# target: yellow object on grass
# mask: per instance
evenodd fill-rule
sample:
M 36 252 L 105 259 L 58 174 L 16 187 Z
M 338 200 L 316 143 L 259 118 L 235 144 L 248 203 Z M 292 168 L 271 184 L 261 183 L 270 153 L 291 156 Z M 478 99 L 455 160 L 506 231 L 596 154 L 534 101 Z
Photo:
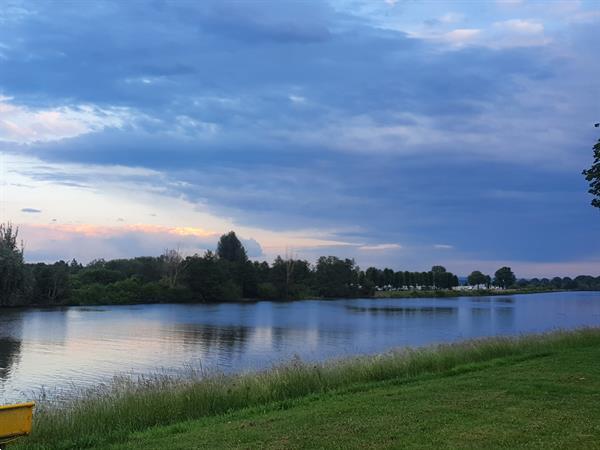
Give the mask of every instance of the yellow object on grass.
M 0 446 L 13 440 L 21 436 L 27 435 L 31 433 L 32 425 L 33 409 L 36 403 L 30 402 L 28 403 L 4 406 L 0 406 Z

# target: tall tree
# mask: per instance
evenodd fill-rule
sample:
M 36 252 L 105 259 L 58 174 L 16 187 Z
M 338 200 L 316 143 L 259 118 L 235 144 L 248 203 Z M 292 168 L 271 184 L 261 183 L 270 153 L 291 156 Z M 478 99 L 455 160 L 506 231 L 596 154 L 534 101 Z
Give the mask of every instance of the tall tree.
M 234 231 L 230 231 L 229 233 L 222 235 L 218 243 L 217 250 L 217 254 L 219 258 L 232 262 L 247 262 L 247 254 L 242 244 L 236 235 Z
M 594 152 L 594 160 L 591 167 L 589 169 L 582 171 L 585 178 L 589 183 L 590 189 L 587 191 L 594 196 L 591 203 L 594 207 L 600 208 L 600 138 L 593 148 Z
M 445 267 L 440 265 L 436 265 L 431 268 L 431 272 L 435 274 L 444 273 L 447 271 Z
M 25 268 L 23 254 L 23 248 L 18 243 L 18 228 L 14 228 L 11 223 L 1 224 L 0 225 L 0 305 L 8 305 L 12 303 L 15 298 L 23 288 L 25 277 Z
M 357 292 L 359 271 L 353 259 L 341 259 L 334 256 L 323 257 L 318 258 L 316 267 L 315 280 L 317 289 L 320 295 L 326 297 L 342 297 L 353 296 Z
M 365 272 L 365 276 L 366 280 L 368 280 L 370 285 L 381 287 L 383 285 L 382 274 L 380 270 L 374 267 L 369 267 Z
M 440 265 L 436 265 L 431 268 L 430 275 L 430 279 L 431 277 L 430 283 L 423 283 L 426 284 L 431 284 L 435 288 L 444 288 L 446 283 L 445 282 L 445 275 L 447 272 L 445 267 Z
M 183 281 L 190 290 L 196 300 L 210 302 L 215 301 L 234 300 L 230 291 L 237 289 L 236 297 L 241 297 L 241 291 L 239 287 L 235 288 L 228 272 L 228 267 L 219 260 L 211 251 L 207 251 L 204 256 L 200 256 L 196 255 L 186 258 L 185 269 L 183 272 Z
M 494 284 L 504 289 L 513 285 L 516 281 L 516 276 L 512 271 L 510 267 L 505 267 L 498 269 L 495 273 Z
M 470 286 L 486 285 L 486 275 L 479 271 L 474 271 L 468 276 L 467 281 Z

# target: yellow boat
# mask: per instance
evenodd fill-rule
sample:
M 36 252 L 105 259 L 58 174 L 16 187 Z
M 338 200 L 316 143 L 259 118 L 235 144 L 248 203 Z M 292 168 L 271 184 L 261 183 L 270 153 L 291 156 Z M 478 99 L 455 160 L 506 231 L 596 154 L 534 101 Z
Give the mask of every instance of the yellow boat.
M 22 436 L 25 436 L 31 433 L 32 425 L 34 402 L 33 402 L 5 406 L 0 406 L 0 449 L 2 449 L 4 445 Z

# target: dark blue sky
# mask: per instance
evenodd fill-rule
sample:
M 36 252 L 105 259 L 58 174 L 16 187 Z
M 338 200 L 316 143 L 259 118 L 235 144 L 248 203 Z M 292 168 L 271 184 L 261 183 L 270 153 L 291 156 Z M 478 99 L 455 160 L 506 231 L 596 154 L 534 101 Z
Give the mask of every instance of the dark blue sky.
M 237 229 L 259 259 L 286 252 L 311 259 L 324 253 L 356 257 L 357 262 L 417 271 L 441 262 L 460 274 L 510 263 L 523 276 L 600 272 L 600 213 L 592 209 L 581 170 L 591 163 L 591 147 L 600 134 L 592 125 L 600 119 L 599 3 L 594 1 L 421 2 L 417 1 L 251 2 L 25 2 L 8 0 L 0 12 L 0 147 L 3 159 L 1 215 L 21 225 L 30 260 L 107 257 L 160 253 L 165 246 L 181 245 L 188 253 L 211 247 L 221 232 Z

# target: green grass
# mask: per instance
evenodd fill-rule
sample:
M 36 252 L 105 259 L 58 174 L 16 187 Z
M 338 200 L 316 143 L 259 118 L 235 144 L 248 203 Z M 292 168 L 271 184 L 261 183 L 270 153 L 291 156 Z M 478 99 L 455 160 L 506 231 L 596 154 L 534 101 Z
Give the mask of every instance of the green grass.
M 34 435 L 15 448 L 58 449 L 75 448 L 182 448 L 410 448 L 600 448 L 600 331 L 591 329 L 516 339 L 498 338 L 318 365 L 295 363 L 258 374 L 235 377 L 218 377 L 200 381 L 155 379 L 145 384 L 118 386 L 109 392 L 102 392 L 58 411 L 43 410 L 36 415 Z

